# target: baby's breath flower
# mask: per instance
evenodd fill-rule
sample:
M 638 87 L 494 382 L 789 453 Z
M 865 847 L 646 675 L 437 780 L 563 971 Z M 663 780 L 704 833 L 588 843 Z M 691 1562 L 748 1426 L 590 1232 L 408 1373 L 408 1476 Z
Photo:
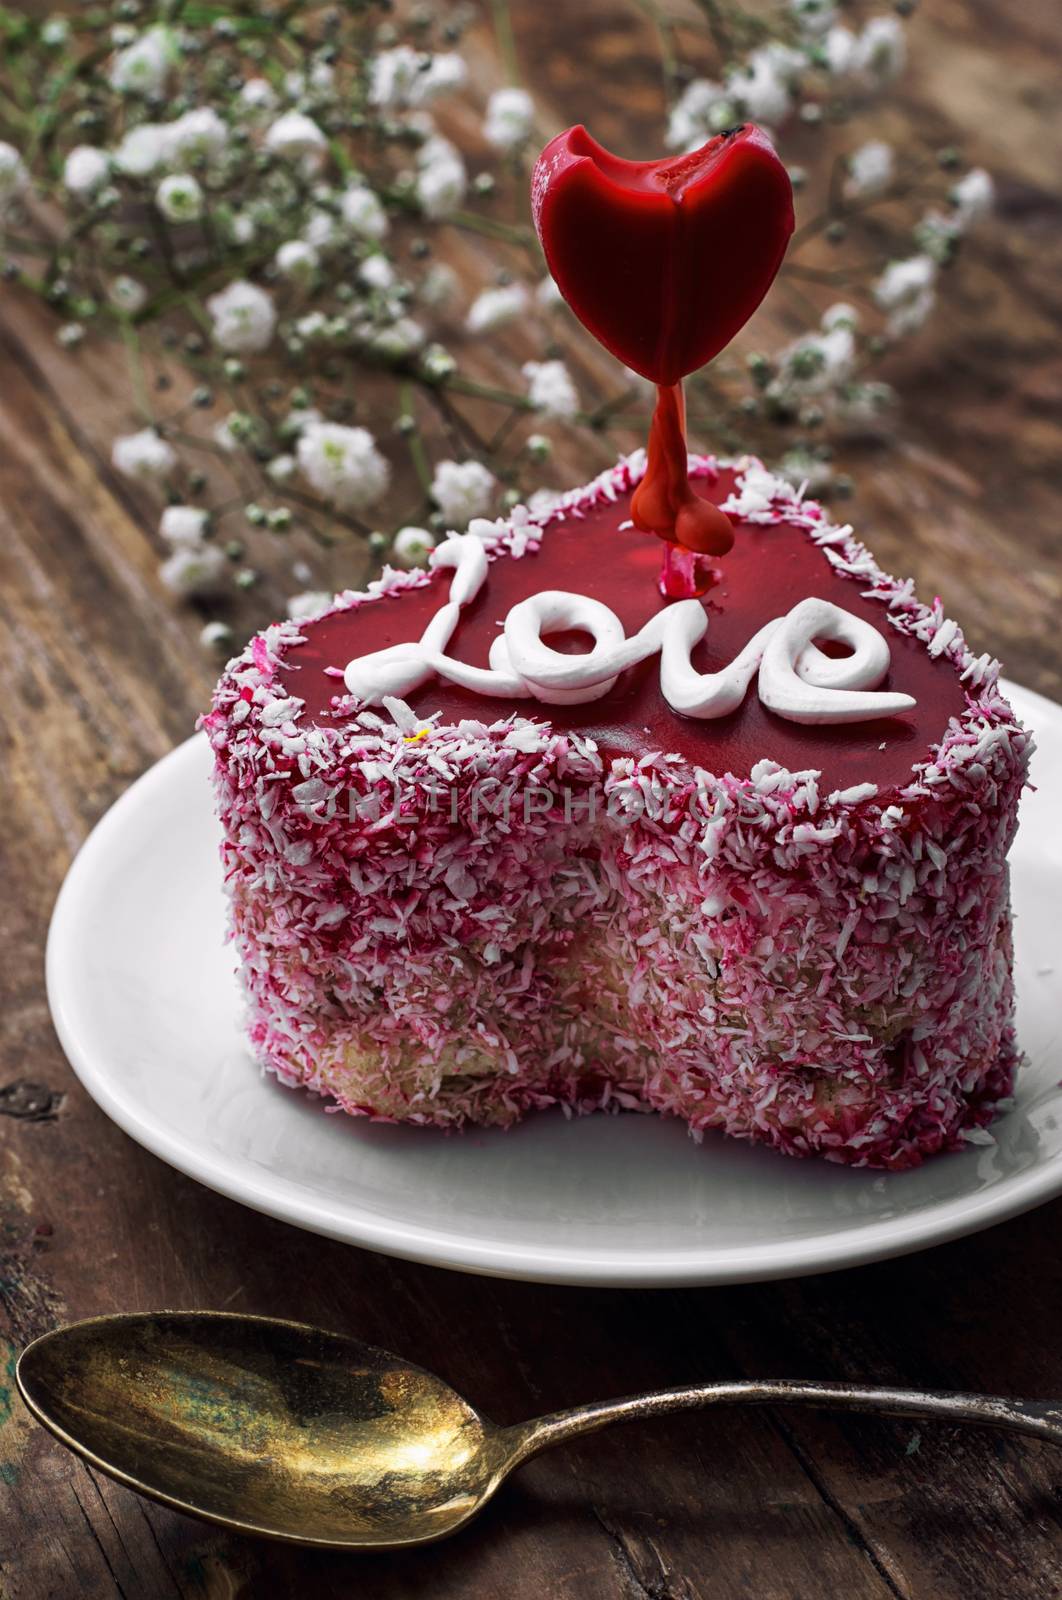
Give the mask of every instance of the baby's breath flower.
M 245 210 L 232 213 L 228 218 L 226 225 L 226 229 L 233 243 L 243 246 L 252 243 L 257 235 L 257 227 L 254 217 Z
M 190 174 L 182 173 L 170 175 L 162 179 L 156 190 L 155 201 L 157 208 L 167 220 L 176 223 L 193 221 L 201 216 L 203 208 L 203 192 L 197 180 Z
M 56 336 L 60 345 L 67 348 L 72 348 L 78 345 L 85 339 L 85 327 L 79 322 L 69 322 L 59 328 Z
M 535 408 L 545 416 L 560 419 L 569 419 L 575 416 L 579 408 L 579 399 L 574 383 L 565 364 L 558 359 L 544 362 L 529 362 L 524 364 L 522 371 L 528 382 L 528 395 Z
M 271 296 L 258 286 L 244 280 L 238 280 L 207 300 L 207 308 L 213 320 L 212 338 L 221 350 L 237 354 L 261 352 L 270 344 L 275 330 L 276 314 Z
M 417 159 L 418 169 L 414 187 L 416 196 L 425 214 L 433 219 L 440 220 L 452 214 L 461 204 L 467 188 L 467 174 L 462 157 L 454 145 L 444 138 L 437 135 L 428 139 L 418 152 Z
M 105 151 L 90 145 L 77 145 L 67 155 L 63 171 L 63 182 L 69 192 L 81 198 L 89 197 L 107 181 L 110 173 L 110 160 Z
M 994 183 L 989 173 L 981 168 L 973 168 L 951 189 L 949 197 L 955 208 L 963 228 L 990 212 L 994 202 Z
M 526 143 L 533 129 L 534 115 L 534 102 L 526 91 L 518 88 L 506 87 L 493 91 L 488 102 L 483 131 L 488 142 L 501 151 L 509 151 Z
M 401 316 L 382 327 L 368 328 L 362 334 L 363 344 L 387 360 L 400 360 L 413 353 L 424 343 L 425 335 L 424 328 L 411 317 Z
M 451 353 L 438 343 L 433 343 L 425 351 L 421 360 L 421 369 L 427 379 L 434 383 L 445 382 L 457 369 L 457 363 Z
M 460 286 L 458 275 L 448 263 L 438 261 L 430 266 L 418 286 L 418 297 L 427 307 L 438 310 L 445 309 L 457 296 Z
M 297 463 L 295 457 L 288 453 L 283 453 L 272 458 L 266 465 L 266 473 L 274 482 L 282 484 L 290 480 L 294 475 L 297 468 Z
M 151 427 L 132 434 L 120 436 L 113 441 L 111 457 L 112 464 L 121 473 L 128 478 L 150 480 L 164 477 L 175 469 L 178 459 L 174 448 Z
M 371 104 L 392 110 L 424 105 L 442 93 L 462 87 L 467 77 L 467 70 L 461 57 L 454 54 L 427 56 L 403 45 L 377 53 L 372 62 L 370 73 L 369 98 Z
M 892 81 L 902 71 L 906 57 L 906 43 L 903 25 L 896 16 L 880 15 L 872 18 L 866 23 L 856 42 L 852 66 L 871 86 L 879 88 Z
M 450 460 L 443 460 L 436 464 L 430 491 L 445 524 L 459 529 L 465 527 L 472 518 L 487 515 L 497 487 L 493 474 L 480 462 L 471 459 L 461 463 Z
M 833 0 L 789 0 L 790 9 L 801 31 L 810 38 L 816 38 L 828 30 L 833 24 L 837 15 L 837 6 Z
M 123 137 L 114 153 L 113 160 L 115 167 L 124 175 L 135 178 L 149 176 L 169 159 L 169 128 L 164 124 L 144 123 L 128 131 Z
M 231 626 L 219 620 L 214 620 L 205 624 L 199 635 L 199 641 L 204 650 L 219 655 L 227 654 L 233 645 L 234 638 Z
M 538 304 L 543 310 L 549 310 L 560 305 L 564 301 L 560 290 L 552 276 L 548 275 L 538 283 L 535 292 L 535 297 Z
M 484 290 L 473 303 L 467 315 L 466 324 L 469 331 L 476 334 L 494 331 L 513 321 L 527 311 L 529 300 L 528 291 L 523 284 L 515 283 L 510 285 Z
M 165 587 L 180 598 L 216 595 L 225 585 L 228 570 L 224 553 L 213 544 L 201 543 L 177 545 L 173 552 L 159 568 L 159 576 Z
M 182 545 L 197 545 L 202 540 L 208 521 L 208 513 L 203 509 L 187 505 L 172 505 L 165 508 L 160 519 L 159 530 L 160 535 L 166 542 L 175 546 Z
M 729 90 L 718 83 L 703 79 L 693 79 L 672 107 L 669 119 L 666 143 L 673 149 L 695 149 L 708 138 L 735 122 L 736 114 L 734 102 Z
M 821 325 L 824 331 L 829 332 L 839 328 L 853 332 L 859 327 L 860 319 L 858 311 L 848 303 L 838 302 L 827 309 L 823 314 L 821 320 Z
M 311 590 L 292 595 L 286 602 L 286 608 L 288 619 L 296 621 L 309 620 L 332 607 L 334 598 L 328 591 Z
M 224 121 L 212 107 L 201 106 L 190 110 L 168 125 L 166 140 L 169 159 L 175 162 L 190 160 L 198 156 L 214 159 L 223 152 L 230 140 L 230 130 Z
M 28 181 L 28 173 L 21 156 L 13 145 L 0 140 L 0 205 L 4 204 L 25 188 Z
M 265 136 L 265 146 L 272 153 L 289 160 L 305 157 L 321 157 L 327 148 L 326 137 L 316 122 L 301 112 L 290 111 L 277 118 L 269 127 Z
M 394 267 L 385 255 L 378 252 L 370 255 L 359 265 L 357 275 L 360 282 L 372 289 L 383 291 L 393 287 L 396 277 Z
M 894 169 L 894 156 L 890 144 L 880 140 L 871 140 L 859 147 L 848 159 L 848 176 L 845 183 L 845 194 L 852 198 L 868 198 L 879 194 L 887 188 L 892 180 Z
M 917 255 L 909 258 L 890 262 L 872 287 L 874 298 L 880 307 L 889 310 L 909 301 L 933 286 L 937 271 L 936 263 L 927 255 Z
M 144 285 L 127 274 L 120 274 L 113 279 L 108 290 L 108 297 L 113 307 L 131 317 L 141 310 L 148 298 L 148 292 Z
M 732 70 L 727 74 L 725 86 L 731 101 L 739 105 L 743 114 L 759 122 L 775 125 L 782 122 L 791 108 L 795 84 L 802 70 L 806 70 L 806 58 L 801 52 L 773 41 L 752 52 L 742 67 Z
M 237 104 L 242 110 L 253 115 L 265 113 L 275 108 L 278 103 L 276 93 L 268 80 L 262 77 L 254 77 L 244 82 L 237 96 Z
M 149 29 L 137 39 L 118 52 L 111 61 L 108 75 L 111 86 L 120 92 L 148 96 L 158 95 L 163 90 L 171 67 L 176 60 L 178 54 L 176 37 L 172 29 L 160 24 Z
M 378 449 L 372 436 L 366 429 L 319 421 L 307 427 L 298 439 L 297 452 L 299 467 L 309 483 L 324 499 L 342 509 L 362 510 L 378 501 L 386 492 L 390 477 L 390 466 Z
M 823 43 L 823 54 L 827 71 L 836 78 L 845 78 L 851 71 L 856 57 L 857 41 L 851 30 L 843 26 L 834 26 L 828 30 Z
M 362 237 L 378 240 L 388 232 L 388 219 L 380 199 L 369 186 L 361 182 L 354 182 L 343 190 L 339 197 L 339 210 L 343 221 L 353 232 Z
M 275 265 L 280 275 L 303 285 L 312 281 L 319 265 L 319 256 L 317 251 L 311 244 L 299 239 L 286 240 L 278 249 L 275 258 Z
M 243 414 L 232 412 L 213 427 L 212 438 L 215 445 L 227 454 L 232 454 L 242 449 L 247 430 L 240 426 Z
M 435 542 L 433 535 L 426 529 L 415 526 L 405 526 L 396 533 L 392 545 L 392 560 L 397 567 L 407 570 L 426 566 Z

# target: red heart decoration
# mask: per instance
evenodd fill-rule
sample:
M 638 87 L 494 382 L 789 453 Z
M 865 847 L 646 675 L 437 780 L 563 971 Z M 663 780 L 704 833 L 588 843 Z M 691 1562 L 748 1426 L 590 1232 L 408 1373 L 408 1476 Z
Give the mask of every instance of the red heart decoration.
M 550 270 L 564 298 L 589 331 L 624 364 L 657 384 L 672 384 L 709 361 L 724 348 L 758 307 L 780 266 L 794 223 L 790 179 L 765 133 L 751 124 L 721 134 L 693 153 L 652 162 L 628 162 L 604 150 L 580 124 L 555 137 L 541 153 L 531 181 L 534 220 Z

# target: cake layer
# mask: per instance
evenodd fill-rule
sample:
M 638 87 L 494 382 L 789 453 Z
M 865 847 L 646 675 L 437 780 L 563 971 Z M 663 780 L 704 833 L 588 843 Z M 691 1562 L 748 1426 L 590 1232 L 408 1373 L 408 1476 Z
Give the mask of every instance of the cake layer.
M 272 627 L 229 666 L 204 724 L 214 747 L 226 879 L 254 1049 L 265 1066 L 359 1114 L 445 1126 L 509 1123 L 534 1106 L 637 1108 L 682 1116 L 697 1136 L 713 1126 L 796 1153 L 896 1169 L 960 1143 L 1008 1091 L 1015 1064 L 1007 855 L 1026 769 L 1027 739 L 997 688 L 997 664 L 970 655 L 957 628 L 875 567 L 865 549 L 752 463 L 732 485 L 738 549 L 761 551 L 714 592 L 707 650 L 728 659 L 763 620 L 810 593 L 826 594 L 887 632 L 894 687 L 916 695 L 916 711 L 873 731 L 797 727 L 763 711 L 751 687 L 739 711 L 719 722 L 689 723 L 661 700 L 655 667 L 622 680 L 608 698 L 575 708 L 479 699 L 432 680 L 407 705 L 328 704 L 348 657 L 418 636 L 441 596 L 424 575 L 391 575 L 373 597 L 344 595 L 321 621 Z M 572 574 L 568 587 L 602 597 L 633 633 L 652 607 L 656 541 L 631 535 L 654 559 L 635 597 L 605 555 L 625 538 L 614 508 L 639 471 L 629 463 L 568 501 L 544 531 L 518 516 L 501 541 L 461 650 L 481 652 L 514 598 Z M 600 542 L 600 566 L 576 553 L 587 531 Z M 539 556 L 504 553 L 542 540 Z

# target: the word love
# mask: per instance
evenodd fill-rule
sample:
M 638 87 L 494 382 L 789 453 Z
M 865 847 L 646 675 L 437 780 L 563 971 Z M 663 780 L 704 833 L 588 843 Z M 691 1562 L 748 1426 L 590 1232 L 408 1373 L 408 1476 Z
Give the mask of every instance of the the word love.
M 343 676 L 348 691 L 365 705 L 409 694 L 437 675 L 491 698 L 533 698 L 545 704 L 564 705 L 593 701 L 608 693 L 624 670 L 659 652 L 661 693 L 677 713 L 703 719 L 725 716 L 739 706 L 754 675 L 762 703 L 784 719 L 805 724 L 845 723 L 894 716 L 916 705 L 911 695 L 876 691 L 891 665 L 888 642 L 871 624 L 820 598 L 807 598 L 760 629 L 730 664 L 715 673 L 700 673 L 692 666 L 691 652 L 708 631 L 710 617 L 698 600 L 682 600 L 662 609 L 629 640 L 619 619 L 604 603 L 584 595 L 549 589 L 513 605 L 489 651 L 489 667 L 476 667 L 445 654 L 461 613 L 487 580 L 489 563 L 482 541 L 468 534 L 451 536 L 432 553 L 433 567 L 454 569 L 449 595 L 416 642 L 394 646 L 351 660 Z M 572 656 L 552 649 L 543 636 L 561 630 L 580 630 L 592 637 L 591 649 Z M 849 654 L 831 658 L 820 646 L 831 641 L 847 647 Z

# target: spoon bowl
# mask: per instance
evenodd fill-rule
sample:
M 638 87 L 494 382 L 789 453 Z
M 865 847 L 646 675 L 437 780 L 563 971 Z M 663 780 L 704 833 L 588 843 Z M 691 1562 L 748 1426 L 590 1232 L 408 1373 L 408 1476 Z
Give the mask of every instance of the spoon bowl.
M 492 1424 L 440 1378 L 381 1349 L 295 1322 L 216 1312 L 111 1315 L 72 1324 L 44 1335 L 24 1350 L 15 1372 L 28 1409 L 65 1445 L 113 1479 L 168 1506 L 237 1531 L 301 1544 L 356 1549 L 424 1545 L 456 1531 L 482 1508 L 512 1469 L 542 1449 L 620 1421 L 719 1404 L 785 1403 L 993 1426 L 1062 1444 L 1062 1408 L 1058 1403 L 785 1380 L 742 1380 L 702 1384 L 584 1406 L 512 1426 Z
M 17 1374 L 28 1408 L 66 1445 L 115 1479 L 176 1509 L 243 1531 L 306 1544 L 370 1547 L 425 1543 L 454 1531 L 488 1499 L 504 1475 L 511 1448 L 496 1430 L 442 1380 L 398 1358 L 354 1339 L 274 1319 L 206 1313 L 106 1316 L 47 1334 L 24 1352 Z

